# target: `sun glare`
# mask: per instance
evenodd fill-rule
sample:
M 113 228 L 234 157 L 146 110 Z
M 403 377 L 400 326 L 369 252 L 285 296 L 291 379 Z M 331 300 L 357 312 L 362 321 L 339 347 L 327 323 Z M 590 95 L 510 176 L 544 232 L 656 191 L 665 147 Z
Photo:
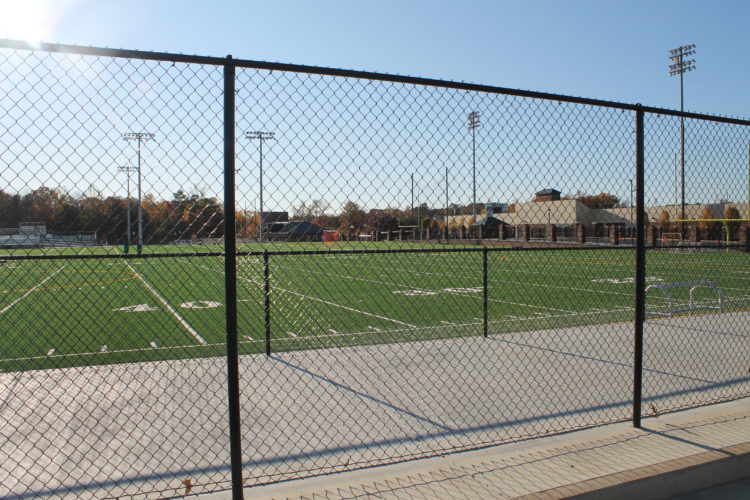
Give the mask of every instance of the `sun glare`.
M 50 35 L 52 15 L 49 3 L 43 0 L 0 0 L 0 38 L 19 39 L 34 42 L 45 41 L 46 36 Z

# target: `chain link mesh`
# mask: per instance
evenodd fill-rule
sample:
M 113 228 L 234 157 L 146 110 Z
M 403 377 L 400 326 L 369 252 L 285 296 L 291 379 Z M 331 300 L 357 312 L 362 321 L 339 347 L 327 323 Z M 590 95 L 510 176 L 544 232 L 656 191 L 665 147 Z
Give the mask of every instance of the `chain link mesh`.
M 413 459 L 627 420 L 632 417 L 635 296 L 645 292 L 643 416 L 747 396 L 750 386 L 746 328 L 748 303 L 748 126 L 685 118 L 685 154 L 680 154 L 680 117 L 649 112 L 645 125 L 646 291 L 636 288 L 636 122 L 630 109 L 392 80 L 285 70 L 239 61 L 235 81 L 235 208 L 225 217 L 223 76 L 221 63 L 204 64 L 0 48 L 0 322 L 4 333 L 0 343 L 0 496 L 64 495 L 165 497 L 230 488 L 226 342 L 225 222 L 235 221 L 237 331 L 240 374 L 240 428 L 244 484 L 248 486 Z

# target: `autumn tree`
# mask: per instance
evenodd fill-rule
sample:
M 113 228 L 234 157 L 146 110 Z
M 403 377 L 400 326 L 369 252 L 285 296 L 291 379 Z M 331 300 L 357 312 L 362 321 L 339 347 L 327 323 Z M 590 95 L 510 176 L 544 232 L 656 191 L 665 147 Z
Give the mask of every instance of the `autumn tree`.
M 723 223 L 727 236 L 727 239 L 735 239 L 737 231 L 739 227 L 739 221 L 731 221 L 725 220 Z M 723 216 L 724 219 L 739 219 L 740 215 L 738 209 L 735 207 L 730 205 L 725 208 Z
M 372 209 L 367 214 L 365 218 L 365 226 L 368 230 L 380 232 L 383 231 L 389 231 L 398 228 L 398 218 L 390 211 L 378 209 Z
M 661 230 L 662 231 L 667 231 L 669 228 L 670 222 L 670 218 L 669 214 L 667 210 L 663 210 L 660 215 L 659 218 L 658 222 L 658 226 Z
M 330 208 L 329 203 L 324 200 L 316 199 L 309 202 L 303 202 L 298 206 L 294 208 L 292 215 L 292 220 L 298 220 L 313 221 L 313 220 L 321 217 L 327 213 Z
M 720 224 L 708 221 L 715 218 L 712 210 L 708 207 L 705 207 L 702 212 L 701 217 L 702 221 L 697 224 L 703 233 L 703 238 L 712 238 L 716 232 Z
M 257 237 L 259 232 L 260 218 L 259 213 L 244 211 L 240 211 L 235 214 L 235 234 L 242 238 Z
M 437 221 L 431 217 L 423 217 L 420 221 L 420 230 L 424 231 L 429 228 L 431 232 L 432 231 L 438 230 L 441 226 L 438 221 Z
M 602 192 L 596 195 L 577 194 L 577 199 L 586 206 L 591 209 L 604 209 L 613 208 L 620 204 L 620 199 L 616 196 L 609 193 Z
M 328 230 L 332 230 L 337 229 L 340 225 L 340 217 L 335 215 L 324 214 L 320 216 L 313 219 L 312 223 L 324 228 Z
M 364 229 L 366 213 L 360 208 L 358 204 L 352 201 L 347 201 L 343 207 L 339 219 L 339 230 L 342 234 L 349 235 L 358 233 Z

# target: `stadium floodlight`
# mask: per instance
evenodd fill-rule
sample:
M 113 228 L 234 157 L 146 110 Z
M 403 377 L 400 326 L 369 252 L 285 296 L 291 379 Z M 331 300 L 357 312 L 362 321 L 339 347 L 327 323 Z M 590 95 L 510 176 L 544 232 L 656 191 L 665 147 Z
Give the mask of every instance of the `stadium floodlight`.
M 480 113 L 476 111 L 473 111 L 468 114 L 468 118 L 467 129 L 472 132 L 472 189 L 473 193 L 472 200 L 472 212 L 475 223 L 476 221 L 476 146 L 476 129 L 480 127 Z
M 669 59 L 674 63 L 669 66 L 669 76 L 680 75 L 680 111 L 684 112 L 684 98 L 683 75 L 684 73 L 695 69 L 695 60 L 691 59 L 686 61 L 685 57 L 695 54 L 695 45 L 693 44 L 679 47 L 669 51 Z M 685 164 L 684 145 L 685 141 L 684 136 L 684 117 L 680 116 L 680 166 L 681 202 L 680 219 L 685 220 Z M 685 232 L 683 223 L 681 232 Z
M 155 134 L 146 132 L 130 132 L 121 134 L 126 141 L 137 143 L 137 166 L 136 168 L 138 173 L 137 194 L 138 199 L 137 204 L 138 233 L 137 248 L 137 253 L 141 255 L 143 243 L 142 201 L 142 190 L 141 186 L 142 172 L 141 165 L 142 157 L 141 152 L 142 144 L 155 138 Z
M 260 131 L 251 131 L 245 133 L 245 139 L 258 140 L 260 145 L 259 178 L 259 242 L 263 242 L 264 237 L 263 218 L 263 143 L 268 140 L 276 140 L 274 132 Z
M 131 202 L 130 179 L 130 173 L 138 170 L 137 167 L 127 166 L 118 166 L 117 168 L 119 172 L 126 172 L 127 178 L 127 223 L 126 221 L 127 229 L 127 234 L 126 241 L 124 249 L 124 253 L 127 254 L 129 253 L 129 249 L 131 245 L 131 237 L 132 233 L 131 224 Z

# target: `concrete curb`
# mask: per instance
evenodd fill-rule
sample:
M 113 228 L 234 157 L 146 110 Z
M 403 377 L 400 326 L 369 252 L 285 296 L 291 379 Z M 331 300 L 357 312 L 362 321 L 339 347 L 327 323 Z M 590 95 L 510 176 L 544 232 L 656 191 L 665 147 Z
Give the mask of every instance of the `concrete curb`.
M 604 499 L 661 499 L 681 495 L 743 479 L 750 477 L 750 442 L 717 450 L 668 461 L 607 476 L 547 490 L 541 492 L 520 497 L 525 500 L 547 498 L 571 498 L 591 500 Z

